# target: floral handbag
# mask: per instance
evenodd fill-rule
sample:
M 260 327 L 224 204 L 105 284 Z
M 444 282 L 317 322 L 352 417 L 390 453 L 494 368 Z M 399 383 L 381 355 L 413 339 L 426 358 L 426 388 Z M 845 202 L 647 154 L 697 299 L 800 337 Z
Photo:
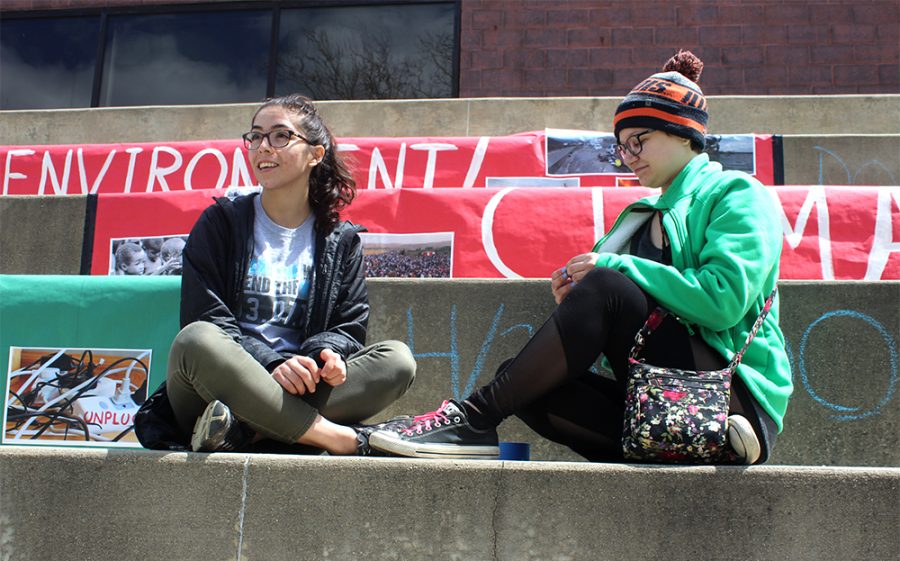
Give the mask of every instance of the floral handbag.
M 772 306 L 777 289 L 772 292 L 749 334 L 744 346 L 733 358 L 725 369 L 713 371 L 692 371 L 649 365 L 638 358 L 648 336 L 659 327 L 668 312 L 659 306 L 653 311 L 635 338 L 635 343 L 629 356 L 629 378 L 626 390 L 623 441 L 625 459 L 671 463 L 734 463 L 736 456 L 727 442 L 727 420 L 729 407 L 731 380 L 741 359 Z

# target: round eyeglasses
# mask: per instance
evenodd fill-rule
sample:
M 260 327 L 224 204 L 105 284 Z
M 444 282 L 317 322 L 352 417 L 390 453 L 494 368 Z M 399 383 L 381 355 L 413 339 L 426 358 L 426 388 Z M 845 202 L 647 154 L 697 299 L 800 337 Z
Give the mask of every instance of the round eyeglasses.
M 626 151 L 636 158 L 641 152 L 643 148 L 641 137 L 657 131 L 655 129 L 651 129 L 645 131 L 633 134 L 626 139 L 624 143 L 615 145 L 615 150 L 620 159 L 624 159 Z
M 309 143 L 307 139 L 298 133 L 288 129 L 279 129 L 264 133 L 254 131 L 248 132 L 242 135 L 245 147 L 249 150 L 258 150 L 264 139 L 266 140 L 271 148 L 282 148 L 288 145 L 294 136 L 307 143 Z

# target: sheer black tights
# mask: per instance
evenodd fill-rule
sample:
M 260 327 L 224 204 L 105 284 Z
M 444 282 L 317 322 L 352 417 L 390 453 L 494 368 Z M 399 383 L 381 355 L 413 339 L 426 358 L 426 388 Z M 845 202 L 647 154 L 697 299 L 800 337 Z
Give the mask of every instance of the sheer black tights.
M 590 272 L 569 294 L 516 357 L 503 363 L 492 381 L 473 392 L 464 402 L 472 424 L 479 427 L 495 426 L 514 413 L 534 430 L 546 438 L 568 446 L 592 461 L 607 461 L 621 459 L 621 440 L 627 360 L 635 335 L 656 305 L 656 301 L 624 275 L 611 269 L 599 268 Z M 726 362 L 711 349 L 698 348 L 698 336 L 693 344 L 686 328 L 671 318 L 667 319 L 648 341 L 643 355 L 649 363 L 686 369 L 723 367 Z M 614 379 L 592 373 L 588 370 L 602 352 L 613 369 Z

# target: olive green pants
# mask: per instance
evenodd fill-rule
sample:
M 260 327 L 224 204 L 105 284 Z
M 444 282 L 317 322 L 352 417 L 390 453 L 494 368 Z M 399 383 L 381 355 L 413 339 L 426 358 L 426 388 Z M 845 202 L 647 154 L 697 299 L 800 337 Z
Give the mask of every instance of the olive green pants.
M 346 359 L 347 377 L 343 384 L 333 387 L 324 382 L 317 384 L 315 392 L 299 396 L 286 392 L 266 369 L 220 328 L 209 322 L 195 322 L 182 329 L 174 340 L 169 357 L 167 376 L 167 393 L 180 428 L 189 433 L 209 402 L 217 399 L 228 405 L 235 416 L 266 437 L 286 443 L 294 443 L 308 430 L 318 414 L 336 423 L 345 424 L 355 423 L 377 414 L 404 394 L 415 379 L 416 364 L 407 345 L 397 341 L 387 341 L 368 346 Z

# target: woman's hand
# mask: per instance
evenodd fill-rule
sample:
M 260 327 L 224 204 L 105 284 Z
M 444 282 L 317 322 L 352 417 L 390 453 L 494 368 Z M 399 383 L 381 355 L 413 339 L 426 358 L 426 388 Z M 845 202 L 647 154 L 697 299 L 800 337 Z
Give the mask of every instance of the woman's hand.
M 315 392 L 316 384 L 321 380 L 321 373 L 315 361 L 311 358 L 305 356 L 295 355 L 275 368 L 272 373 L 273 378 L 288 392 L 295 395 L 302 395 Z
M 554 270 L 551 276 L 551 288 L 556 304 L 559 305 L 565 298 L 573 287 L 572 280 L 567 274 L 564 268 Z
M 551 287 L 556 303 L 560 304 L 565 298 L 574 286 L 583 279 L 586 274 L 595 267 L 599 254 L 595 253 L 587 253 L 573 256 L 561 269 L 555 270 L 551 276 Z
M 587 253 L 573 256 L 566 264 L 565 269 L 569 277 L 576 283 L 581 282 L 588 272 L 594 269 L 599 256 L 597 253 Z
M 328 348 L 321 350 L 320 357 L 324 362 L 324 364 L 320 371 L 321 379 L 333 387 L 343 384 L 346 380 L 346 364 L 339 354 Z

